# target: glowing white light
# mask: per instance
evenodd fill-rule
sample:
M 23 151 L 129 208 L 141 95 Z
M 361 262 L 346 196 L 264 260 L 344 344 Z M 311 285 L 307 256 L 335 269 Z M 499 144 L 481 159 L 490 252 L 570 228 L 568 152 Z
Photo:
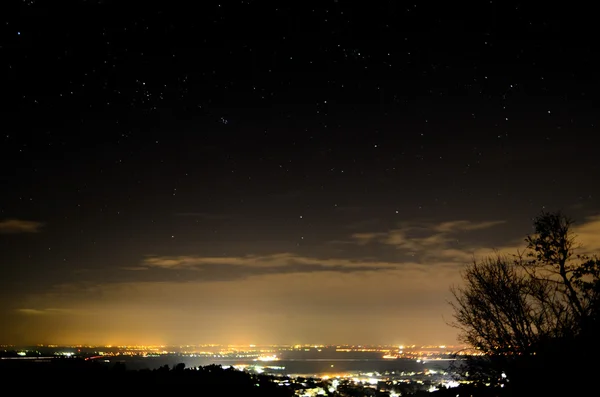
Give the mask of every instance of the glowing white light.
M 260 356 L 253 361 L 260 361 L 264 362 L 273 361 L 277 361 L 280 359 L 275 355 L 271 355 L 273 356 Z

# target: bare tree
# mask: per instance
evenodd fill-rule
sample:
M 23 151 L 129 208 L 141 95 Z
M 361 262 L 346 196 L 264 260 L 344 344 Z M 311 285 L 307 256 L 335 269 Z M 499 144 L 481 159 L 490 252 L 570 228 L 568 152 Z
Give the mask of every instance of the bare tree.
M 466 268 L 463 274 L 464 286 L 451 288 L 456 301 L 451 303 L 454 309 L 455 326 L 461 330 L 460 339 L 465 343 L 483 352 L 490 352 L 496 354 L 501 354 L 526 351 L 536 339 L 538 330 L 544 327 L 543 316 L 537 316 L 534 308 L 528 295 L 533 287 L 529 279 L 518 271 L 511 260 L 501 256 L 494 258 L 487 258 L 480 262 L 475 262 Z
M 520 265 L 531 279 L 546 284 L 548 287 L 545 293 L 536 297 L 555 314 L 555 336 L 560 337 L 576 336 L 591 317 L 597 316 L 598 302 L 600 294 L 600 262 L 596 255 L 591 256 L 577 253 L 582 247 L 577 243 L 576 236 L 572 231 L 573 220 L 559 212 L 552 213 L 544 212 L 534 220 L 535 233 L 526 238 L 527 248 L 525 253 L 518 256 Z
M 526 257 L 531 260 L 524 262 L 524 269 L 528 270 L 531 277 L 535 279 L 541 279 L 556 284 L 555 294 L 560 296 L 563 304 L 567 306 L 569 313 L 575 318 L 580 319 L 584 314 L 584 303 L 574 287 L 574 270 L 579 266 L 572 261 L 577 247 L 571 228 L 573 221 L 560 213 L 544 213 L 534 220 L 535 234 L 526 237 L 527 247 Z
M 524 361 L 529 366 L 544 363 L 540 357 L 535 361 L 534 356 L 565 350 L 565 343 L 570 343 L 569 350 L 575 347 L 572 341 L 581 339 L 582 331 L 588 327 L 588 335 L 593 336 L 597 326 L 600 295 L 600 263 L 597 258 L 577 254 L 576 236 L 572 232 L 572 221 L 560 213 L 543 213 L 534 220 L 535 233 L 526 238 L 527 247 L 525 251 L 509 257 L 500 255 L 471 263 L 463 272 L 463 285 L 451 289 L 455 299 L 451 304 L 454 310 L 454 322 L 450 324 L 459 329 L 461 340 L 482 352 L 486 364 L 496 370 L 487 373 L 498 374 L 504 371 L 522 372 Z

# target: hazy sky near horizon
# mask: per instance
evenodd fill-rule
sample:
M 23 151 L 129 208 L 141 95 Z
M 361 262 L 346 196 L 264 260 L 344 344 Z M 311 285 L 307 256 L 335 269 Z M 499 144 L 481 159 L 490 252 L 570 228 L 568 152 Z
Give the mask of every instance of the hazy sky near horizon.
M 456 331 L 451 327 L 450 286 L 460 283 L 460 270 L 466 263 L 494 252 L 515 253 L 531 229 L 531 219 L 542 210 L 562 210 L 577 221 L 575 230 L 586 250 L 600 253 L 600 228 L 597 89 L 599 64 L 580 12 L 548 5 L 541 9 L 510 2 L 468 5 L 383 2 L 364 8 L 334 0 L 275 7 L 271 2 L 203 2 L 196 14 L 179 7 L 105 1 L 69 1 L 50 7 L 35 1 L 21 3 L 3 25 L 2 62 L 5 129 L 0 137 L 1 182 L 0 209 L 0 343 L 185 344 L 212 343 L 335 343 L 456 344 Z

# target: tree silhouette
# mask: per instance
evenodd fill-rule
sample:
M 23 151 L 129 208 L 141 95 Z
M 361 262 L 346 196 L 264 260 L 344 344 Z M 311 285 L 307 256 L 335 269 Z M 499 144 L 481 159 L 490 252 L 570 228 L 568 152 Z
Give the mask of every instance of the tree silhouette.
M 503 383 L 507 377 L 513 388 L 539 387 L 548 378 L 550 366 L 555 371 L 558 364 L 565 374 L 578 375 L 570 372 L 568 366 L 554 363 L 575 358 L 585 359 L 594 349 L 593 336 L 597 330 L 600 289 L 600 263 L 597 258 L 578 254 L 579 247 L 572 231 L 573 221 L 559 212 L 553 213 L 542 212 L 534 221 L 534 233 L 526 238 L 527 247 L 525 251 L 512 256 L 497 256 L 477 261 L 466 267 L 463 273 L 463 285 L 451 289 L 455 299 L 451 304 L 454 310 L 454 322 L 450 324 L 460 330 L 459 339 L 482 352 L 481 356 L 469 358 L 464 369 L 472 379 L 485 383 Z

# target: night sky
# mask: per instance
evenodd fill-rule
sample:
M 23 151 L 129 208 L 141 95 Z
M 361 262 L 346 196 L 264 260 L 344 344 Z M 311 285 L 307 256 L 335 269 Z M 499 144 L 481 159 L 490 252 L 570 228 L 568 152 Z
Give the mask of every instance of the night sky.
M 588 249 L 600 249 L 600 188 L 598 87 L 600 67 L 592 11 L 563 3 L 539 5 L 505 1 L 455 2 L 351 1 L 197 1 L 187 8 L 136 1 L 25 1 L 2 1 L 0 43 L 2 122 L 0 141 L 0 343 L 391 343 L 454 344 L 457 332 L 446 324 L 451 318 L 449 287 L 459 282 L 463 264 L 495 250 L 513 252 L 531 230 L 531 219 L 541 211 L 561 209 L 576 219 L 578 236 Z

